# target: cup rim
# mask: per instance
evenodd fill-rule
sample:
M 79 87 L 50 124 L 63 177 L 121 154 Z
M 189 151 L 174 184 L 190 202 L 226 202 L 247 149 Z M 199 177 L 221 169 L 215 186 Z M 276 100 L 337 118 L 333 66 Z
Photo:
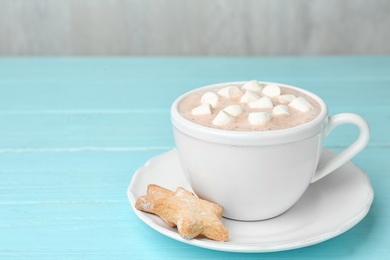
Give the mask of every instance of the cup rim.
M 248 146 L 269 145 L 289 143 L 299 141 L 317 135 L 322 132 L 326 125 L 328 117 L 328 108 L 325 102 L 317 95 L 307 90 L 297 87 L 281 83 L 274 82 L 258 81 L 261 84 L 275 84 L 282 87 L 292 89 L 305 94 L 313 98 L 319 103 L 321 110 L 318 116 L 312 120 L 304 124 L 285 129 L 265 131 L 237 131 L 212 128 L 195 123 L 187 119 L 181 115 L 178 108 L 181 101 L 187 96 L 195 92 L 203 90 L 219 88 L 230 85 L 240 85 L 245 83 L 248 81 L 234 81 L 207 85 L 194 89 L 183 94 L 174 101 L 171 107 L 171 121 L 174 129 L 179 131 L 188 136 L 205 141 L 229 145 L 242 146 Z

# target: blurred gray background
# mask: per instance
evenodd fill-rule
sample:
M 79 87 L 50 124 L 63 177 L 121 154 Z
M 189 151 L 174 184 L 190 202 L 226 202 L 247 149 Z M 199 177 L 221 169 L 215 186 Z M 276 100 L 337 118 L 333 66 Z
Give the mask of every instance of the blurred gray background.
M 0 0 L 0 56 L 29 55 L 61 56 L 78 55 L 239 55 L 363 55 L 390 54 L 390 0 L 385 0 Z

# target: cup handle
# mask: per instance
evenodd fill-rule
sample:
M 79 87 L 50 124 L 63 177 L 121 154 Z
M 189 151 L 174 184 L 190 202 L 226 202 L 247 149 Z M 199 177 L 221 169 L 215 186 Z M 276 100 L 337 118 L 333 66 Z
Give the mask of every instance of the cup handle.
M 325 130 L 325 137 L 327 137 L 334 128 L 340 125 L 345 124 L 353 124 L 358 127 L 360 132 L 359 136 L 356 141 L 339 154 L 331 159 L 325 162 L 318 166 L 316 171 L 311 181 L 313 183 L 319 180 L 335 170 L 344 164 L 351 159 L 363 149 L 367 144 L 369 140 L 370 134 L 370 129 L 368 124 L 365 119 L 358 115 L 349 113 L 343 113 L 328 117 L 330 118 Z

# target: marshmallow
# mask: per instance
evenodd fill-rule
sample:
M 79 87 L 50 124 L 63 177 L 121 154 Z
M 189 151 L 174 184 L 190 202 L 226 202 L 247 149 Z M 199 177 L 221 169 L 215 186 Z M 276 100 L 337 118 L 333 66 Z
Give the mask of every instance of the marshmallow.
M 241 88 L 241 89 L 245 90 L 249 90 L 254 92 L 261 93 L 262 87 L 258 82 L 259 81 L 253 80 L 251 81 L 249 81 L 244 84 Z
M 273 104 L 271 99 L 267 96 L 265 96 L 261 98 L 251 102 L 247 105 L 251 108 L 273 108 Z
M 213 92 L 206 92 L 206 93 L 202 95 L 201 99 L 201 103 L 203 104 L 207 103 L 211 105 L 213 108 L 216 107 L 217 104 L 219 99 L 218 95 Z
M 277 99 L 280 103 L 284 104 L 288 104 L 289 103 L 296 98 L 296 96 L 291 94 L 284 94 L 286 95 L 281 95 L 277 97 Z
M 306 99 L 302 97 L 297 97 L 299 98 L 295 98 L 294 100 L 290 102 L 289 106 L 292 107 L 297 110 L 301 112 L 306 112 L 313 108 L 313 107 Z
M 289 114 L 289 110 L 287 106 L 285 105 L 278 105 L 273 108 L 273 112 L 271 112 L 275 115 L 287 115 Z
M 218 92 L 219 95 L 224 97 L 227 98 L 235 98 L 240 96 L 244 94 L 243 93 L 237 86 L 227 86 L 227 87 L 220 89 Z
M 249 123 L 252 125 L 263 125 L 270 121 L 271 120 L 271 116 L 269 113 L 265 112 L 251 112 L 253 113 L 249 113 L 248 118 Z
M 202 115 L 211 114 L 211 105 L 208 103 L 204 103 L 206 104 L 203 104 L 199 106 L 192 109 L 191 112 L 192 115 Z
M 226 107 L 222 110 L 225 112 L 229 114 L 234 117 L 239 116 L 242 112 L 242 107 L 239 105 L 231 105 Z
M 226 125 L 233 122 L 234 120 L 233 116 L 232 116 L 226 112 L 222 111 L 221 110 L 213 120 L 212 123 L 215 125 L 219 126 Z
M 262 91 L 262 94 L 266 96 L 273 97 L 279 96 L 281 94 L 281 90 L 279 86 L 272 84 L 267 85 Z
M 251 102 L 260 98 L 260 96 L 254 92 L 250 90 L 247 90 L 243 96 L 241 98 L 240 103 L 247 103 Z

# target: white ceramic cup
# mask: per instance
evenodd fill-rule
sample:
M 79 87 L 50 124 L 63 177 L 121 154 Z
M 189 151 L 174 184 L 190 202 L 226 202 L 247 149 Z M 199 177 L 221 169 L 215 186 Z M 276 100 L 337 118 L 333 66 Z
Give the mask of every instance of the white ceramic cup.
M 323 100 L 316 95 L 305 90 L 284 84 L 274 83 L 280 86 L 297 90 L 314 98 L 321 105 L 321 112 L 315 119 L 302 125 L 286 129 L 280 130 L 258 132 L 222 130 L 203 126 L 185 119 L 178 111 L 178 106 L 184 97 L 200 89 L 196 89 L 181 96 L 173 104 L 171 110 L 171 118 L 176 146 L 183 170 L 193 190 L 199 197 L 219 204 L 224 207 L 224 217 L 244 221 L 252 221 L 268 219 L 282 214 L 296 203 L 311 183 L 316 182 L 348 161 L 358 153 L 367 145 L 370 135 L 369 126 L 363 118 L 355 114 L 346 113 L 329 116 L 327 107 Z M 359 128 L 360 134 L 356 141 L 337 156 L 318 166 L 324 138 L 337 126 L 342 124 L 354 124 Z M 201 89 L 213 89 L 235 84 L 241 84 L 245 82 L 231 82 L 206 86 Z

